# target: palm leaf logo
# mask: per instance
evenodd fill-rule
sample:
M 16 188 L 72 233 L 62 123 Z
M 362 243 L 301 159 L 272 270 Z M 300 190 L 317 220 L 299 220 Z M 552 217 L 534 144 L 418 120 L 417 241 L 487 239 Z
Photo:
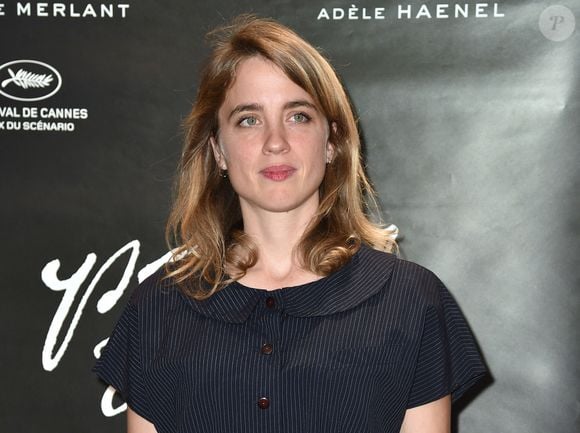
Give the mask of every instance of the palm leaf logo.
M 15 73 L 8 67 L 8 71 L 11 77 L 2 81 L 1 85 L 2 89 L 12 82 L 16 85 L 25 89 L 32 88 L 41 88 L 49 86 L 53 79 L 52 74 L 36 74 L 20 69 Z

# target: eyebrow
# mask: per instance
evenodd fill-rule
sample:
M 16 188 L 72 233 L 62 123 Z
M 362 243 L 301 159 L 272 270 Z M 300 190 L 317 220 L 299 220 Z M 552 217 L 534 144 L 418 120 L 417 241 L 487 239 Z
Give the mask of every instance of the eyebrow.
M 228 120 L 236 114 L 247 111 L 255 111 L 259 112 L 263 111 L 263 106 L 254 102 L 249 104 L 239 104 L 229 113 Z M 317 107 L 312 103 L 306 100 L 293 100 L 295 101 L 290 101 L 284 104 L 283 108 L 284 110 L 293 108 L 302 107 L 307 107 L 312 109 L 318 111 Z

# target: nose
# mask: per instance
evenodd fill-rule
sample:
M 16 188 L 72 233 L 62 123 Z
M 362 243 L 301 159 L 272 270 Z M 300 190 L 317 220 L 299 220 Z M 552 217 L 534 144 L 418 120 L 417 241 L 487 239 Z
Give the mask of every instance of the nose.
M 277 124 L 272 124 L 266 128 L 265 133 L 263 148 L 262 150 L 264 154 L 278 154 L 286 152 L 289 150 L 290 146 L 286 132 L 283 125 Z

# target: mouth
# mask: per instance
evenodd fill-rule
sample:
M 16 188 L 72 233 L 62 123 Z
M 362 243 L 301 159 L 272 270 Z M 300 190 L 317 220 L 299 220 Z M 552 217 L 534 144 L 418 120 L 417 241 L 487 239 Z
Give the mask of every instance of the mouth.
M 260 171 L 260 174 L 269 179 L 275 181 L 282 181 L 286 179 L 292 175 L 296 170 L 295 168 L 287 165 L 277 165 L 275 166 L 271 166 L 264 169 Z

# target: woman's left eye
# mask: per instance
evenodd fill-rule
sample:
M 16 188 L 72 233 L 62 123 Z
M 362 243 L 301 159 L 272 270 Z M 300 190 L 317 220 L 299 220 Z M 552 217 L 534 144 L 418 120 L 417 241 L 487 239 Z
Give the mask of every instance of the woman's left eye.
M 292 120 L 297 123 L 303 123 L 307 122 L 312 119 L 307 115 L 303 113 L 297 113 L 292 116 Z

